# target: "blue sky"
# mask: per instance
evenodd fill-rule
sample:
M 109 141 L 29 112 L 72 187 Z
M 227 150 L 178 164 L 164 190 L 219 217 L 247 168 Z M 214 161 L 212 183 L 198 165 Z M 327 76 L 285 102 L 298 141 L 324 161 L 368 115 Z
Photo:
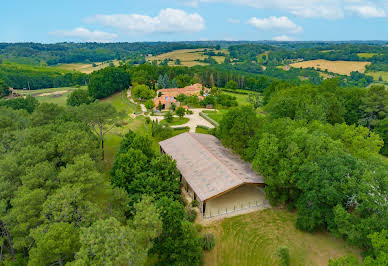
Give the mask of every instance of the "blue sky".
M 125 41 L 131 42 L 140 41 L 174 41 L 197 40 L 355 40 L 388 40 L 388 0 L 228 0 L 83 0 L 2 0 L 2 20 L 0 28 L 0 42 L 25 42 L 29 41 L 49 43 L 67 41 L 83 42 L 88 41 L 108 42 Z

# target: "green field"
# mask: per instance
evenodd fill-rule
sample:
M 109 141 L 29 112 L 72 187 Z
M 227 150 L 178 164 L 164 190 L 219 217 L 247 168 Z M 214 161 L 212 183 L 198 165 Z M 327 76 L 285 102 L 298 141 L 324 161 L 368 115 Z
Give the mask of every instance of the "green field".
M 373 77 L 375 81 L 378 81 L 380 77 L 381 76 L 383 80 L 383 82 L 388 82 L 388 71 L 369 71 L 365 74 L 369 75 Z
M 111 62 L 98 62 L 94 63 L 97 66 L 93 67 L 93 63 L 78 63 L 62 64 L 57 65 L 51 68 L 56 68 L 71 71 L 78 71 L 82 73 L 89 74 L 93 72 L 104 68 L 109 66 Z M 118 66 L 119 66 L 119 61 L 117 60 L 112 60 L 113 65 Z
M 210 130 L 205 128 L 199 127 L 197 125 L 196 130 L 195 132 L 197 133 L 204 134 L 210 134 Z
M 159 123 L 164 124 L 169 125 L 169 126 L 182 125 L 186 124 L 190 119 L 185 117 L 179 118 L 181 117 L 173 117 L 173 120 L 171 122 L 167 122 L 167 121 L 168 120 L 164 119 Z
M 332 258 L 346 255 L 352 253 L 359 257 L 360 251 L 349 246 L 345 241 L 335 238 L 327 232 L 311 233 L 299 231 L 295 228 L 296 214 L 287 211 L 283 209 L 269 209 L 265 210 L 225 219 L 221 221 L 217 221 L 204 228 L 205 231 L 212 232 L 216 238 L 216 246 L 212 251 L 204 253 L 204 265 L 244 265 L 248 266 L 252 265 L 281 265 L 277 252 L 280 245 L 284 245 L 288 247 L 290 252 L 291 265 L 327 265 L 329 259 Z
M 379 55 L 376 53 L 358 53 L 357 55 L 361 58 L 370 58 L 376 55 Z
M 15 92 L 21 94 L 19 95 L 25 96 L 30 95 L 34 97 L 40 102 L 50 103 L 54 103 L 59 105 L 62 106 L 66 105 L 66 102 L 68 95 L 74 90 L 79 88 L 73 87 L 62 87 L 60 88 L 52 88 L 36 90 L 14 90 Z M 82 85 L 81 89 L 86 89 L 87 87 Z
M 204 55 L 204 48 L 199 49 L 185 49 L 177 50 L 155 56 L 148 57 L 147 59 L 148 63 L 156 60 L 159 63 L 167 59 L 173 59 L 167 64 L 171 65 L 175 65 L 175 60 L 178 59 L 181 61 L 181 65 L 191 67 L 197 65 L 208 65 L 207 63 L 195 61 L 198 60 L 203 60 L 209 56 Z M 223 56 L 211 56 L 219 63 L 223 63 L 226 57 Z M 228 50 L 221 50 L 217 51 L 213 49 L 207 49 L 208 51 L 221 52 L 228 54 Z
M 219 123 L 221 121 L 222 117 L 228 110 L 226 109 L 222 109 L 217 111 L 204 110 L 203 113 L 204 113 L 209 117 Z

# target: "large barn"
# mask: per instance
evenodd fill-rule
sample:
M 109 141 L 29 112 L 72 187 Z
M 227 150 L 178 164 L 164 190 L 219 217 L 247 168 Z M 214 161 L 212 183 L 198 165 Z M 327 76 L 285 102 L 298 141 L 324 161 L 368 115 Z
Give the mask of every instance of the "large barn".
M 184 133 L 160 142 L 161 151 L 170 155 L 177 163 L 177 167 L 180 171 L 182 175 L 181 181 L 182 185 L 193 199 L 197 200 L 200 204 L 200 209 L 204 217 L 210 217 L 223 213 L 248 207 L 258 205 L 264 202 L 265 198 L 264 192 L 262 188 L 265 186 L 263 178 L 259 175 L 251 168 L 250 164 L 244 161 L 223 146 L 217 138 L 211 135 L 194 133 Z

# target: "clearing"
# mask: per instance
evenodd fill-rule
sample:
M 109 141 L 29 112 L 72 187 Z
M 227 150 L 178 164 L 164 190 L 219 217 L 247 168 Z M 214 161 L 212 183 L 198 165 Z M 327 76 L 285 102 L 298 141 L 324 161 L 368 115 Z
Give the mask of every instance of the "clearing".
M 200 49 L 187 49 L 177 50 L 167 53 L 162 54 L 155 56 L 147 57 L 147 61 L 152 61 L 157 60 L 159 63 L 166 59 L 173 59 L 167 64 L 171 65 L 175 65 L 175 60 L 180 59 L 182 66 L 187 66 L 189 67 L 197 65 L 208 65 L 207 63 L 199 62 L 194 60 L 203 60 L 209 56 L 204 55 L 204 48 Z M 225 58 L 224 56 L 211 56 L 219 63 L 223 63 Z M 225 54 L 229 54 L 227 50 L 223 50 L 207 49 L 208 53 L 212 51 L 216 53 L 221 52 Z
M 388 82 L 388 71 L 369 71 L 365 74 L 372 76 L 376 82 L 377 81 L 378 81 L 380 77 L 380 75 L 383 80 L 383 82 Z
M 50 103 L 54 103 L 59 105 L 62 106 L 66 105 L 66 101 L 69 94 L 74 90 L 80 88 L 72 87 L 63 87 L 59 88 L 52 88 L 36 90 L 13 90 L 17 93 L 23 96 L 27 96 L 29 95 L 34 97 L 40 102 Z M 86 85 L 81 87 L 81 89 L 87 89 Z
M 371 64 L 370 62 L 348 61 L 331 61 L 320 59 L 316 59 L 318 60 L 312 60 L 295 63 L 289 65 L 295 68 L 311 68 L 320 69 L 321 71 L 325 71 L 326 69 L 330 72 L 337 73 L 343 75 L 349 75 L 353 71 L 360 71 L 358 72 L 363 73 L 365 72 L 365 68 L 366 66 Z
M 105 62 L 85 63 L 76 63 L 64 64 L 60 64 L 53 67 L 72 71 L 78 71 L 82 73 L 89 74 L 93 72 L 104 68 L 109 66 L 111 62 L 112 63 L 116 66 L 120 65 L 119 64 L 119 60 L 113 60 L 110 62 L 111 61 Z M 93 65 L 94 64 L 97 66 L 93 67 Z
M 284 245 L 288 247 L 290 252 L 291 265 L 327 265 L 329 259 L 332 258 L 347 255 L 352 253 L 360 257 L 360 250 L 350 247 L 345 241 L 335 238 L 326 232 L 312 233 L 300 231 L 295 228 L 296 213 L 292 213 L 282 209 L 273 208 L 220 220 L 204 227 L 204 231 L 211 232 L 216 236 L 216 244 L 213 250 L 209 252 L 204 252 L 204 265 L 281 265 L 277 252 L 280 245 Z

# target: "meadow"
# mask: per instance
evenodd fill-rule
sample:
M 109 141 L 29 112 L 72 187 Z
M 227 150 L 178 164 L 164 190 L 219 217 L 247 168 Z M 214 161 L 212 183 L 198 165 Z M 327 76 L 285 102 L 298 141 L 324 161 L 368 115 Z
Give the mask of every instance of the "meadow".
M 200 65 L 208 65 L 207 63 L 199 62 L 194 60 L 202 60 L 208 57 L 207 55 L 204 55 L 204 49 L 184 49 L 182 50 L 176 50 L 168 53 L 160 54 L 162 55 L 152 56 L 147 58 L 147 61 L 152 61 L 157 60 L 158 62 L 159 63 L 166 59 L 170 59 L 174 60 L 169 62 L 169 65 L 175 65 L 175 61 L 176 59 L 180 59 L 181 63 L 181 65 L 191 67 L 191 66 Z M 224 56 L 211 56 L 219 63 L 223 63 L 225 58 Z M 229 52 L 227 50 L 223 50 L 215 51 L 217 50 L 208 49 L 208 51 L 221 52 L 222 52 L 226 54 Z
M 349 246 L 345 241 L 335 238 L 327 232 L 320 232 L 310 233 L 301 231 L 295 228 L 296 214 L 283 209 L 273 208 L 233 217 L 214 222 L 204 228 L 204 231 L 213 233 L 216 238 L 216 244 L 213 250 L 209 252 L 204 252 L 204 265 L 210 266 L 215 265 L 253 265 L 281 265 L 279 257 L 277 253 L 280 245 L 289 247 L 291 265 L 327 265 L 329 259 L 350 254 L 352 253 L 360 258 L 360 251 Z
M 349 75 L 353 71 L 359 71 L 360 73 L 364 73 L 365 71 L 365 67 L 371 63 L 369 62 L 347 61 L 332 61 L 326 60 L 319 59 L 315 60 L 312 60 L 295 63 L 289 65 L 295 68 L 311 68 L 320 69 L 321 71 L 325 71 L 326 69 L 330 72 L 336 73 L 344 75 Z
M 380 77 L 383 79 L 383 82 L 388 82 L 388 71 L 369 71 L 365 74 L 369 75 L 373 77 L 375 81 L 378 81 Z
M 66 70 L 71 71 L 78 71 L 82 73 L 89 74 L 93 72 L 104 68 L 109 66 L 110 64 L 110 62 L 98 62 L 94 63 L 97 66 L 93 67 L 93 63 L 79 63 L 62 64 L 54 66 L 53 68 L 57 68 Z M 119 64 L 119 60 L 112 60 L 112 63 L 116 66 L 120 65 Z
M 36 90 L 13 90 L 17 93 L 23 96 L 27 96 L 29 95 L 35 97 L 39 102 L 44 103 L 53 103 L 57 104 L 61 106 L 65 106 L 66 105 L 66 101 L 68 96 L 73 90 L 78 89 L 77 87 L 62 87 L 60 88 L 52 88 Z M 81 87 L 81 89 L 87 89 L 86 85 Z

